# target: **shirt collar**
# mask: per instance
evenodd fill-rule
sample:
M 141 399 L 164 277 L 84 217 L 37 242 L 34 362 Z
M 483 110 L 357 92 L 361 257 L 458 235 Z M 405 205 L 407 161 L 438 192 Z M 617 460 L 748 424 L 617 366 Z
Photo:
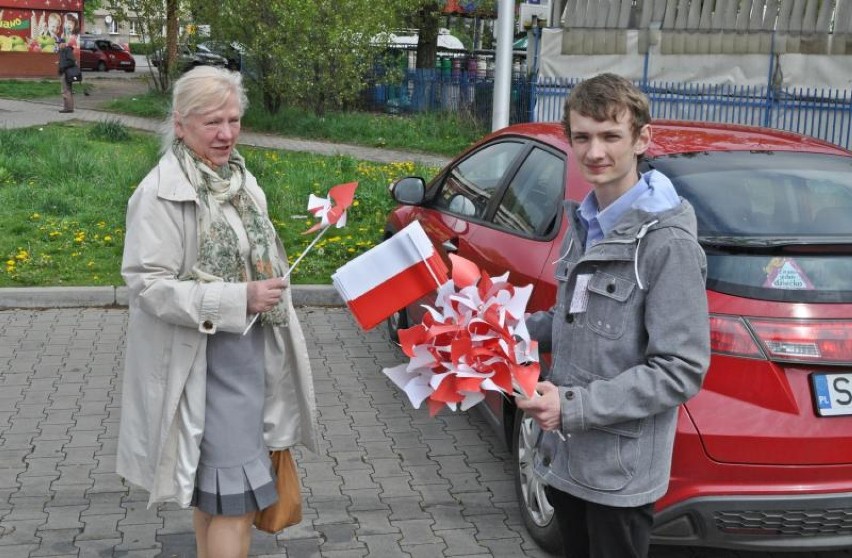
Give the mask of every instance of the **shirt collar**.
M 586 196 L 578 208 L 577 212 L 587 229 L 600 228 L 602 238 L 609 234 L 623 216 L 644 193 L 651 189 L 644 176 L 640 176 L 639 180 L 628 190 L 607 207 L 600 211 L 594 191 L 590 192 Z M 597 227 L 591 225 L 596 221 Z

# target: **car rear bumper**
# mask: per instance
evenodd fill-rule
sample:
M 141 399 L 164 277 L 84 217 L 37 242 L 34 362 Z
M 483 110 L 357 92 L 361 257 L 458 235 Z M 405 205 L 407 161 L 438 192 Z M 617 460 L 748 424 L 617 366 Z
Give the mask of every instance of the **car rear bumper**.
M 652 540 L 654 544 L 665 544 L 718 547 L 740 550 L 759 550 L 810 551 L 852 548 L 852 492 L 846 493 L 772 496 L 742 495 L 730 497 L 714 496 L 697 497 L 673 505 L 662 510 L 656 515 Z

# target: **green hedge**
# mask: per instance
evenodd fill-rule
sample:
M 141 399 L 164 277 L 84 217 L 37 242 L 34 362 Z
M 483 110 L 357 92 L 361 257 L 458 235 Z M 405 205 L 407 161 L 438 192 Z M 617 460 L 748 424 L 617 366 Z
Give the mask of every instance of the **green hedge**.
M 145 55 L 150 54 L 153 49 L 150 44 L 141 42 L 131 42 L 129 45 L 131 54 Z

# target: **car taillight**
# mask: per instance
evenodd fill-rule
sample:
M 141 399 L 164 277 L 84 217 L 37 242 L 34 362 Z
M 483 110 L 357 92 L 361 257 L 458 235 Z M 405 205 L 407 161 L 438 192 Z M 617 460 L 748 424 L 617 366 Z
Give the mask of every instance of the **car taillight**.
M 831 364 L 852 364 L 852 321 L 846 320 L 825 321 L 809 320 L 780 320 L 718 315 L 710 314 L 711 351 L 718 353 L 744 357 L 793 362 L 811 362 Z
M 715 315 L 710 314 L 710 328 L 711 348 L 712 352 L 752 358 L 766 358 L 743 321 L 740 317 Z
M 852 363 L 852 321 L 847 320 L 827 321 L 801 320 L 772 320 L 749 318 L 748 322 L 771 359 L 802 362 L 841 363 Z

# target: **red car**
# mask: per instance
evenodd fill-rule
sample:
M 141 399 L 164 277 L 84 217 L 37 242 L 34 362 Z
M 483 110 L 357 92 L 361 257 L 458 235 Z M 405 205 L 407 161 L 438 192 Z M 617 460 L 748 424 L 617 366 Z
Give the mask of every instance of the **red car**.
M 109 40 L 80 37 L 80 68 L 105 72 L 111 70 L 123 70 L 127 72 L 135 72 L 136 63 L 132 55 L 121 46 Z
M 709 301 L 713 357 L 702 391 L 681 408 L 669 491 L 657 504 L 653 543 L 758 550 L 825 550 L 852 547 L 852 152 L 808 137 L 773 130 L 721 124 L 656 121 L 652 144 L 640 166 L 642 170 L 656 168 L 671 178 L 680 195 L 691 201 L 697 214 L 699 239 L 708 258 L 707 296 Z M 387 235 L 418 219 L 442 256 L 454 251 L 496 276 L 508 270 L 513 284 L 535 286 L 527 311 L 548 309 L 555 300 L 554 262 L 568 223 L 563 214 L 563 199 L 581 200 L 591 189 L 582 177 L 559 124 L 521 124 L 496 132 L 462 154 L 428 183 L 417 177 L 402 178 L 390 187 L 400 205 L 388 218 Z M 505 437 L 516 464 L 517 490 L 524 521 L 535 539 L 546 549 L 557 549 L 559 538 L 544 491 L 532 474 L 532 446 L 538 428 L 505 398 L 492 396 L 479 406 Z M 414 304 L 388 321 L 391 332 L 421 320 L 423 310 Z

